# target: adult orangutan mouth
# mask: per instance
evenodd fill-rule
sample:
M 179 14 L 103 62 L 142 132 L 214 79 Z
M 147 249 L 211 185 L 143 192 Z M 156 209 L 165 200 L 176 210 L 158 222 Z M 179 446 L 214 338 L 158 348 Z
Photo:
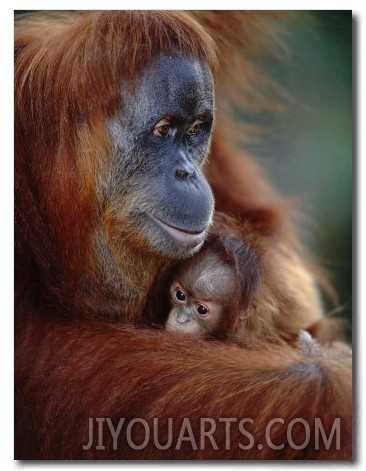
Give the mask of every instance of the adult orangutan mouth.
M 196 231 L 179 228 L 167 223 L 159 218 L 149 213 L 149 217 L 161 228 L 169 235 L 179 244 L 184 247 L 189 248 L 193 248 L 201 244 L 205 240 L 206 232 L 206 228 L 202 231 Z

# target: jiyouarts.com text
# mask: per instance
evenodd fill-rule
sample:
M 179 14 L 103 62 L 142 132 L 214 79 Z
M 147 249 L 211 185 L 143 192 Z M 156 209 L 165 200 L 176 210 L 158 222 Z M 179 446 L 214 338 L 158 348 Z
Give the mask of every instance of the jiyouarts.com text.
M 252 418 L 201 418 L 193 422 L 189 418 L 176 419 L 170 418 L 163 420 L 155 418 L 149 422 L 142 418 L 112 420 L 106 416 L 97 418 L 90 418 L 86 426 L 88 430 L 88 442 L 83 445 L 83 450 L 95 449 L 104 450 L 110 447 L 114 450 L 128 447 L 134 450 L 142 450 L 149 446 L 161 450 L 180 450 L 182 446 L 188 446 L 195 450 L 217 450 L 221 448 L 228 450 L 235 448 L 245 450 L 249 450 L 255 447 L 260 451 L 265 446 L 275 450 L 280 450 L 286 447 L 290 447 L 296 450 L 302 450 L 309 446 L 316 450 L 324 446 L 327 450 L 331 447 L 339 450 L 341 441 L 341 423 L 340 418 L 335 418 L 331 426 L 324 427 L 321 418 L 316 418 L 312 425 L 302 418 L 295 418 L 287 423 L 281 418 L 273 418 L 264 425 L 260 440 L 258 440 L 258 430 L 254 436 L 255 422 Z

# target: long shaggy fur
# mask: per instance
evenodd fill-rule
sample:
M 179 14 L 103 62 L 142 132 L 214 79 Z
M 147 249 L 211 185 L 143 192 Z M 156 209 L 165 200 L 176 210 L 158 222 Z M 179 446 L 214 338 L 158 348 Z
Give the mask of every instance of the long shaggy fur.
M 250 59 L 272 52 L 273 44 L 279 43 L 281 23 L 292 15 L 267 12 L 109 12 L 29 14 L 17 20 L 15 31 L 15 170 L 16 380 L 15 384 L 16 404 L 15 455 L 16 459 L 351 459 L 352 447 L 351 365 L 349 349 L 341 344 L 294 343 L 300 329 L 326 322 L 319 298 L 318 281 L 299 245 L 284 200 L 273 191 L 252 160 L 234 147 L 227 137 L 226 111 L 230 99 L 265 104 L 260 78 Z M 104 124 L 124 105 L 121 83 L 132 90 L 143 69 L 150 66 L 159 52 L 189 55 L 207 63 L 216 83 L 218 110 L 210 155 L 204 170 L 215 194 L 217 209 L 226 214 L 244 239 L 260 248 L 263 262 L 261 287 L 256 291 L 252 314 L 247 318 L 248 342 L 234 346 L 223 342 L 194 340 L 157 329 L 137 326 L 150 320 L 144 317 L 146 302 L 157 275 L 169 261 L 143 248 L 137 239 L 127 237 L 125 246 L 114 246 L 112 233 L 109 257 L 118 268 L 123 284 L 112 293 L 95 256 L 93 235 L 102 224 L 109 225 L 97 204 L 96 182 L 107 175 L 111 147 Z M 284 427 L 274 428 L 273 443 L 286 443 L 282 450 L 225 448 L 222 429 L 218 438 L 219 450 L 192 450 L 184 441 L 181 449 L 159 450 L 152 446 L 136 452 L 122 442 L 116 451 L 106 437 L 105 450 L 82 450 L 88 439 L 88 419 L 100 417 L 118 418 L 174 419 L 175 435 L 184 416 L 194 424 L 201 418 L 250 417 L 254 420 L 252 433 L 259 442 L 270 418 L 282 417 L 286 423 L 297 416 L 305 419 L 311 427 L 310 445 L 301 451 L 288 446 Z M 314 420 L 320 417 L 328 434 L 335 417 L 341 420 L 341 447 L 314 449 Z M 134 303 L 130 300 L 138 287 L 140 291 Z M 300 430 L 293 440 L 304 441 Z M 241 438 L 233 431 L 233 441 Z
M 349 350 L 341 344 L 325 347 L 314 346 L 313 351 L 305 347 L 293 348 L 285 344 L 262 344 L 259 349 L 245 349 L 219 342 L 190 339 L 179 334 L 85 321 L 67 322 L 48 318 L 32 312 L 33 321 L 18 325 L 19 330 L 17 350 L 18 398 L 16 425 L 16 457 L 30 459 L 304 459 L 350 459 L 351 428 L 351 358 Z M 157 450 L 152 440 L 144 449 L 136 451 L 126 444 L 125 428 L 120 434 L 117 450 L 113 450 L 111 435 L 106 430 L 102 437 L 105 450 L 97 449 L 98 435 L 94 431 L 94 446 L 84 451 L 81 446 L 88 443 L 89 418 L 110 418 L 115 428 L 121 418 L 126 418 L 126 424 L 134 418 L 142 418 L 149 424 L 151 431 L 154 417 L 160 421 L 159 441 L 166 444 L 168 437 L 166 419 L 173 418 L 173 446 L 167 450 Z M 268 446 L 258 450 L 257 443 L 264 443 L 265 426 L 274 418 L 281 418 L 287 426 L 293 418 L 304 418 L 312 429 L 310 445 L 300 451 L 291 448 L 286 437 L 286 426 L 271 429 L 271 441 L 276 444 L 285 444 L 284 449 L 275 451 Z M 200 418 L 212 418 L 217 424 L 218 429 L 214 436 L 218 446 L 216 451 L 206 444 L 206 450 L 193 450 L 190 442 L 184 442 L 180 450 L 174 450 L 184 418 L 189 418 L 198 445 Z M 251 418 L 254 424 L 246 428 L 255 438 L 256 446 L 248 450 L 240 450 L 238 443 L 247 444 L 246 440 L 239 432 L 236 426 L 232 426 L 230 451 L 226 449 L 224 427 L 219 418 Z M 338 451 L 334 440 L 328 451 L 322 442 L 319 451 L 314 448 L 314 419 L 320 418 L 328 437 L 335 417 L 339 417 L 341 425 L 341 443 Z M 34 354 L 38 360 L 32 365 L 32 374 L 29 380 L 29 338 L 36 344 Z M 305 430 L 300 427 L 299 431 L 294 430 L 293 440 L 297 445 L 305 442 Z M 136 428 L 133 438 L 134 443 L 143 443 L 144 434 Z

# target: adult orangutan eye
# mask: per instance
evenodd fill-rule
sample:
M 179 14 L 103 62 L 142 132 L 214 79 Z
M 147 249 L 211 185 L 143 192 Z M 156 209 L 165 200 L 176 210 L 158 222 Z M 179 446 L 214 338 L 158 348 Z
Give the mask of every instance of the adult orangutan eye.
M 205 306 L 201 304 L 198 304 L 196 307 L 197 312 L 201 315 L 206 315 L 208 312 L 208 308 Z
M 166 119 L 164 118 L 158 122 L 153 131 L 153 134 L 155 137 L 162 138 L 166 137 L 168 135 L 171 125 L 170 127 L 170 122 Z
M 188 134 L 194 135 L 198 133 L 199 133 L 202 124 L 206 122 L 200 119 L 196 119 L 193 123 L 188 130 Z
M 184 302 L 186 301 L 186 297 L 185 293 L 181 290 L 180 289 L 176 289 L 175 292 L 175 298 L 180 302 Z

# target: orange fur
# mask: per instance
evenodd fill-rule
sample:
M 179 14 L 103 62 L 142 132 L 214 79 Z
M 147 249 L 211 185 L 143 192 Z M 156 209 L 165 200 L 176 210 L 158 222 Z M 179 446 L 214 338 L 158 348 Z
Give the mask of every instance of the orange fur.
M 264 12 L 123 12 L 113 11 L 30 15 L 18 19 L 15 30 L 15 184 L 16 400 L 15 457 L 19 459 L 348 459 L 352 456 L 352 401 L 350 351 L 339 343 L 328 345 L 294 343 L 299 331 L 323 321 L 315 273 L 310 270 L 298 242 L 285 201 L 273 191 L 253 161 L 236 149 L 224 133 L 226 104 L 237 96 L 264 105 L 264 97 L 257 86 L 264 85 L 250 57 L 269 53 L 279 37 L 282 22 L 293 15 Z M 144 310 L 156 277 L 169 261 L 148 250 L 135 228 L 126 219 L 117 197 L 111 200 L 101 215 L 96 182 L 107 180 L 110 146 L 104 122 L 115 115 L 123 103 L 121 84 L 132 89 L 144 68 L 152 64 L 159 51 L 192 56 L 208 64 L 216 84 L 218 111 L 210 155 L 205 170 L 215 195 L 217 209 L 235 220 L 240 234 L 262 249 L 263 279 L 246 326 L 250 334 L 248 341 L 236 346 L 222 342 L 194 340 L 157 329 L 133 325 L 149 322 Z M 87 440 L 89 419 L 98 417 L 158 419 L 163 421 L 173 416 L 177 434 L 181 418 L 188 417 L 194 425 L 200 418 L 251 417 L 254 421 L 253 436 L 259 441 L 270 418 L 281 417 L 287 422 L 300 416 L 311 425 L 311 443 L 301 451 L 289 446 L 283 427 L 274 427 L 273 442 L 286 444 L 282 450 L 255 447 L 226 449 L 222 423 L 218 438 L 219 450 L 192 450 L 184 441 L 181 449 L 157 450 L 153 445 L 136 452 L 122 442 L 116 451 L 106 436 L 106 450 L 82 449 Z M 335 417 L 341 420 L 341 447 L 314 449 L 314 419 L 320 418 L 328 433 Z M 107 236 L 108 248 L 103 255 L 108 275 L 102 269 L 95 254 L 100 227 Z M 241 64 L 247 66 L 247 81 L 237 67 Z M 301 430 L 293 436 L 302 442 Z M 241 440 L 236 430 L 232 440 Z

